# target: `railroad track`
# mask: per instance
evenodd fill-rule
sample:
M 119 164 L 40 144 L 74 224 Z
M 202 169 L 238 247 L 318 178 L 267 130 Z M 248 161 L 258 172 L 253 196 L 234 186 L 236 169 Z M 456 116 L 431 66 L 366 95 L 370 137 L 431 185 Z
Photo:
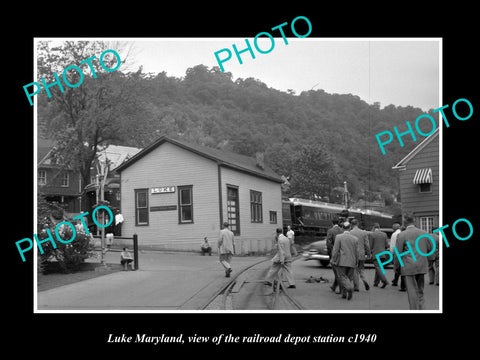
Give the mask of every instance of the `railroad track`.
M 293 307 L 293 310 L 305 310 L 302 304 L 297 300 L 292 295 L 287 289 L 284 283 L 277 278 L 276 285 L 272 293 L 272 297 L 273 297 L 270 311 L 271 310 L 284 310 L 285 304 L 281 305 L 282 294 L 284 299 L 287 299 L 287 302 L 292 305 L 288 307 Z
M 303 310 L 305 309 L 300 302 L 297 301 L 280 279 L 281 271 L 279 277 L 275 282 L 270 293 L 265 293 L 265 290 L 271 288 L 264 285 L 264 276 L 269 267 L 265 263 L 269 263 L 271 259 L 265 259 L 250 265 L 234 275 L 222 288 L 215 292 L 205 304 L 200 309 L 209 309 L 214 302 L 219 310 L 248 310 L 248 308 L 235 309 L 233 305 L 232 296 L 239 296 L 239 292 L 242 292 L 249 297 L 256 295 L 263 299 L 264 310 Z M 259 270 L 263 273 L 255 279 L 250 279 L 248 275 L 253 275 L 254 267 L 265 266 Z M 249 284 L 251 290 L 258 294 L 245 293 L 246 291 L 244 284 Z M 298 255 L 294 260 L 299 259 Z M 256 307 L 260 305 L 257 302 Z M 247 306 L 250 304 L 247 302 Z

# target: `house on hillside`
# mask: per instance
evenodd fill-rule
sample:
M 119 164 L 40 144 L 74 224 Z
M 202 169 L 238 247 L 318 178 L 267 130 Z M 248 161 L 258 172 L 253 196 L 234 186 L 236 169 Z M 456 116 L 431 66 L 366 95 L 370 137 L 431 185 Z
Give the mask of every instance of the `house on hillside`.
M 64 209 L 67 217 L 72 217 L 78 215 L 81 210 L 80 198 L 83 188 L 80 173 L 68 167 L 63 166 L 54 162 L 50 157 L 51 152 L 53 149 L 53 141 L 47 139 L 37 138 L 37 178 L 38 192 L 44 196 L 47 201 L 52 202 L 58 202 Z
M 435 132 L 426 138 L 419 144 L 406 156 L 392 168 L 399 171 L 400 192 L 402 201 L 402 214 L 410 213 L 414 216 L 416 225 L 423 230 L 430 232 L 439 226 L 439 195 L 440 191 L 439 128 Z
M 141 149 L 133 147 L 110 145 L 98 152 L 95 162 L 91 172 L 91 182 L 85 186 L 79 171 L 74 170 L 53 161 L 49 156 L 54 147 L 54 141 L 39 137 L 37 140 L 37 175 L 38 192 L 45 196 L 46 200 L 52 202 L 58 202 L 65 210 L 65 217 L 71 218 L 83 212 L 88 212 L 92 214 L 93 207 L 97 202 L 97 175 L 100 168 L 105 166 L 109 169 L 105 183 L 105 200 L 114 208 L 120 208 L 120 176 L 112 170 L 117 167 L 125 161 L 140 151 Z M 93 224 L 90 214 L 87 218 L 88 223 Z
M 120 176 L 114 169 L 133 156 L 141 150 L 140 148 L 115 145 L 110 145 L 102 150 L 97 152 L 97 156 L 91 169 L 90 178 L 90 182 L 84 189 L 84 193 L 86 197 L 86 203 L 87 211 L 91 212 L 95 204 L 97 204 L 97 193 L 99 189 L 99 179 L 97 175 L 102 177 L 104 170 L 108 176 L 105 180 L 104 193 L 104 199 L 109 203 L 109 207 L 116 209 L 120 209 Z
M 121 212 L 123 216 L 122 236 L 138 235 L 139 246 L 144 248 L 199 251 L 203 238 L 207 236 L 216 251 L 216 242 L 223 222 L 228 222 L 235 235 L 235 254 L 271 251 L 276 227 L 282 227 L 282 203 L 281 190 L 282 178 L 263 164 L 262 156 L 253 158 L 188 143 L 184 141 L 161 137 L 115 169 L 121 179 Z

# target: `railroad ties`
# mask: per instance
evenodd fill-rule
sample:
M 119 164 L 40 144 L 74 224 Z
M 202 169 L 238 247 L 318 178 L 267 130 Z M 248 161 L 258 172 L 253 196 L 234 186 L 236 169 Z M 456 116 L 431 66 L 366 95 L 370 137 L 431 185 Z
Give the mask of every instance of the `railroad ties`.
M 265 285 L 265 276 L 271 264 L 270 259 L 266 259 L 253 264 L 236 274 L 218 291 L 217 291 L 201 309 L 208 310 L 267 310 L 305 310 L 301 303 L 298 302 L 282 281 L 275 280 L 274 286 L 269 286 Z

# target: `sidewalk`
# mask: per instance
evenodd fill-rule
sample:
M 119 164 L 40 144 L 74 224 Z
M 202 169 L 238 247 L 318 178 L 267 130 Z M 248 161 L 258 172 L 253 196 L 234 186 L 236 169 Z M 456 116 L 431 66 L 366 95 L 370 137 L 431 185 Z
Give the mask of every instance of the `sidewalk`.
M 88 311 L 133 311 L 142 310 L 146 311 L 169 310 L 195 310 L 217 290 L 221 288 L 229 279 L 225 277 L 223 268 L 215 254 L 211 256 L 203 256 L 198 253 L 147 251 L 139 253 L 139 271 L 122 271 L 67 285 L 37 293 L 37 310 L 42 311 L 73 311 L 77 310 Z M 249 256 L 250 257 L 234 257 L 232 261 L 233 275 L 236 271 L 265 258 Z M 105 259 L 107 263 L 119 263 L 120 252 L 112 251 L 107 253 Z

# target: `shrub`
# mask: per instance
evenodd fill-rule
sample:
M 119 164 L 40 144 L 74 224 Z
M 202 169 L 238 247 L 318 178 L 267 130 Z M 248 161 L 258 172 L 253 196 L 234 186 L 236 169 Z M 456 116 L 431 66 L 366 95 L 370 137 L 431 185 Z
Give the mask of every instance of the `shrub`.
M 55 249 L 51 241 L 43 243 L 42 246 L 44 252 L 41 256 L 42 265 L 44 273 L 46 273 L 54 271 L 55 265 L 52 263 L 56 260 L 58 271 L 64 272 L 66 273 L 76 271 L 84 261 L 86 259 L 94 255 L 94 243 L 91 237 L 83 233 L 77 232 L 74 240 L 66 244 L 59 241 L 55 241 L 56 247 Z M 72 238 L 72 230 L 67 226 L 63 226 L 65 231 L 59 231 L 59 235 L 63 240 L 67 241 Z M 44 240 L 47 236 L 46 231 L 41 234 Z M 54 228 L 50 228 L 52 235 L 54 234 Z
M 39 264 L 40 270 L 46 273 L 55 271 L 68 272 L 76 271 L 85 259 L 94 255 L 94 243 L 92 238 L 84 233 L 76 232 L 75 238 L 70 242 L 65 244 L 56 239 L 55 232 L 56 224 L 61 221 L 65 221 L 64 211 L 60 204 L 46 201 L 43 195 L 39 194 L 37 204 L 37 234 L 39 241 L 47 238 L 46 228 L 49 228 L 56 245 L 54 249 L 52 242 L 48 241 L 42 244 L 43 254 L 40 254 L 40 259 Z M 66 241 L 72 238 L 72 229 L 68 226 L 62 225 L 59 234 L 62 239 Z M 73 220 L 66 219 L 73 224 Z

